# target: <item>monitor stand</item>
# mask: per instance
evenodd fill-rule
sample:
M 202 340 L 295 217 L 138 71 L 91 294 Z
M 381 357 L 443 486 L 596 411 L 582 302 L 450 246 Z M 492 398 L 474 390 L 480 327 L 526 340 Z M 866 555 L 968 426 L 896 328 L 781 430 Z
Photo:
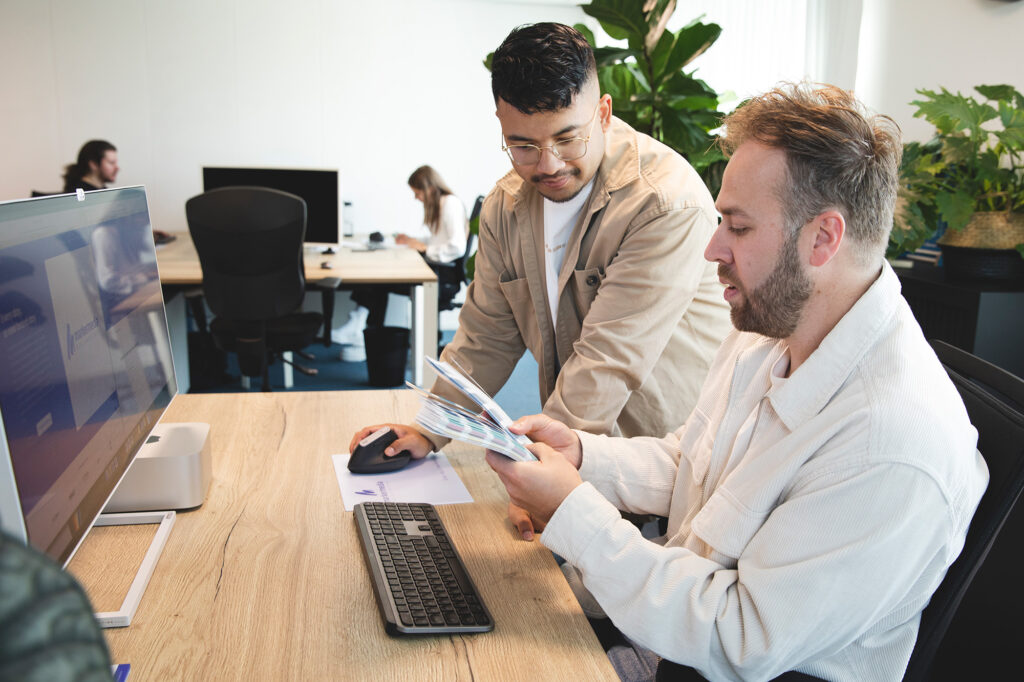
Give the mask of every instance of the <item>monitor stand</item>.
M 119 610 L 111 612 L 99 612 L 94 614 L 99 625 L 104 628 L 126 627 L 130 624 L 158 561 L 175 520 L 176 511 L 153 511 L 107 514 L 101 514 L 97 518 L 93 526 L 109 526 L 160 523 L 158 528 Z

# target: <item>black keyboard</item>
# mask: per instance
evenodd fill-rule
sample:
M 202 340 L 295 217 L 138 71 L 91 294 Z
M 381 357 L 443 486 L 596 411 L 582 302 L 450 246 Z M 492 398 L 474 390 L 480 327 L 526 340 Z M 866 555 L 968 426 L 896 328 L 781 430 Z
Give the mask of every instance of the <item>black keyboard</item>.
M 435 634 L 484 632 L 493 630 L 494 624 L 433 506 L 419 503 L 370 502 L 356 504 L 354 511 L 362 545 L 387 634 Z

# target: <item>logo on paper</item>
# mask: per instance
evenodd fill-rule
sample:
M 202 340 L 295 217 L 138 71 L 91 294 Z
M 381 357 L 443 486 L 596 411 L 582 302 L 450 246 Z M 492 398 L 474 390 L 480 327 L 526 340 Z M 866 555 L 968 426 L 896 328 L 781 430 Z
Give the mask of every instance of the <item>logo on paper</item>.
M 85 337 L 99 327 L 99 319 L 95 317 L 77 329 L 73 331 L 70 324 L 66 324 L 67 344 L 66 342 L 67 356 L 70 359 L 74 354 L 77 347 Z

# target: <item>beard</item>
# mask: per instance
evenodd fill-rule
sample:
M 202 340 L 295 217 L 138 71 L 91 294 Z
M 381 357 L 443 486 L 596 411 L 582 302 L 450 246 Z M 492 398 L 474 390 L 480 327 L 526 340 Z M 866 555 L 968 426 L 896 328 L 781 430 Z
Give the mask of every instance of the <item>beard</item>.
M 574 167 L 568 167 L 557 173 L 549 175 L 535 174 L 530 177 L 530 181 L 541 195 L 552 202 L 559 203 L 563 203 L 571 200 L 576 197 L 579 193 L 584 188 L 585 184 L 581 184 L 570 196 L 560 197 L 553 197 L 548 195 L 547 191 L 541 183 L 542 180 L 562 177 L 579 178 L 582 172 L 580 168 Z
M 738 331 L 752 332 L 779 339 L 788 337 L 795 331 L 805 305 L 812 291 L 812 282 L 801 267 L 797 245 L 799 231 L 794 231 L 781 247 L 776 266 L 761 285 L 748 292 L 733 275 L 732 269 L 721 263 L 718 270 L 720 276 L 738 289 L 743 299 L 731 308 L 730 315 L 733 324 Z

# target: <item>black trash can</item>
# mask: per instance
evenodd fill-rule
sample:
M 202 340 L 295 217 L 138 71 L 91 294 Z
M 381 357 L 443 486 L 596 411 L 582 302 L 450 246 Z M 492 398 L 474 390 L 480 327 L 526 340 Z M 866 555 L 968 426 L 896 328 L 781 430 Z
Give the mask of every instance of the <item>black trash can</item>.
M 409 347 L 409 329 L 401 327 L 386 327 L 368 327 L 363 331 L 364 337 L 369 384 L 373 386 L 384 387 L 398 386 L 404 384 Z

